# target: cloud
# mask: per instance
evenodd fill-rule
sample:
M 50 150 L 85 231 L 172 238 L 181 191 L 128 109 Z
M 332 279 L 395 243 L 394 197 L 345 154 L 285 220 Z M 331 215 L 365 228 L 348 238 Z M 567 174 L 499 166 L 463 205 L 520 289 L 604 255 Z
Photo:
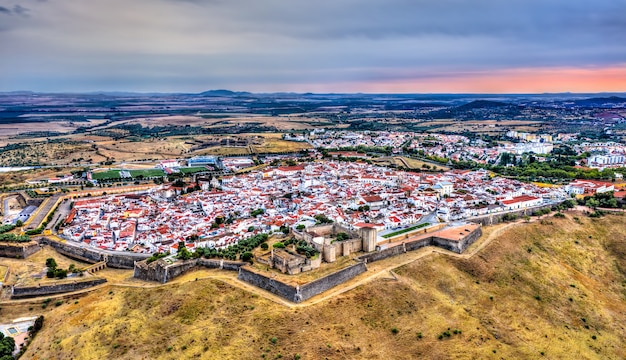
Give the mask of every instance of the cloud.
M 11 80 L 0 85 L 0 89 L 39 86 L 99 89 L 103 86 L 119 86 L 121 90 L 137 87 L 170 87 L 174 90 L 243 86 L 260 90 L 299 86 L 342 83 L 379 83 L 400 81 L 404 78 L 431 78 L 457 74 L 524 69 L 624 67 L 626 60 L 626 43 L 622 40 L 626 29 L 626 1 L 604 0 L 586 1 L 502 0 L 341 0 L 263 0 L 94 0 L 90 1 L 62 0 L 49 1 L 23 0 L 23 7 L 0 0 L 0 15 L 19 14 L 23 16 L 4 17 L 0 24 L 0 40 L 6 53 L 0 59 L 0 77 Z

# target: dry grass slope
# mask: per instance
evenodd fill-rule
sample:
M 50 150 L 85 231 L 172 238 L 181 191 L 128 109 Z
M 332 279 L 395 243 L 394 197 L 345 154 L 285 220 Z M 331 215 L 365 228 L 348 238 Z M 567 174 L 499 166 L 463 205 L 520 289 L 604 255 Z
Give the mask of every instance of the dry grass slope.
M 550 218 L 548 224 L 533 223 L 508 229 L 480 253 L 467 261 L 440 254 L 427 257 L 395 270 L 397 279 L 380 279 L 325 302 L 306 307 L 287 308 L 216 280 L 203 280 L 150 289 L 112 287 L 94 292 L 76 302 L 69 300 L 61 306 L 45 309 L 46 324 L 24 357 L 30 359 L 173 359 L 196 358 L 208 359 L 277 358 L 328 359 L 470 358 L 481 359 L 517 358 L 584 359 L 625 359 L 626 286 L 626 217 L 610 216 L 600 219 L 583 218 L 579 213 L 580 220 Z M 6 309 L 14 315 L 29 314 L 25 304 Z

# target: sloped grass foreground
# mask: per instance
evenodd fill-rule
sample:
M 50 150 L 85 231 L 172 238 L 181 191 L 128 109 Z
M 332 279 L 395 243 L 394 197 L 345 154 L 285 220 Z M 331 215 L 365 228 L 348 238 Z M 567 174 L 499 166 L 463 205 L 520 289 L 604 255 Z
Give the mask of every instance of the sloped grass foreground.
M 626 358 L 626 273 L 626 217 L 610 215 L 600 219 L 581 218 L 576 222 L 569 213 L 565 218 L 514 226 L 475 256 L 467 260 L 436 254 L 397 269 L 395 280 L 381 278 L 328 301 L 305 307 L 288 308 L 216 280 L 205 280 L 151 289 L 110 287 L 44 310 L 46 323 L 23 358 L 34 359 L 352 359 L 466 358 L 489 359 L 519 359 Z M 26 305 L 3 311 L 28 314 Z

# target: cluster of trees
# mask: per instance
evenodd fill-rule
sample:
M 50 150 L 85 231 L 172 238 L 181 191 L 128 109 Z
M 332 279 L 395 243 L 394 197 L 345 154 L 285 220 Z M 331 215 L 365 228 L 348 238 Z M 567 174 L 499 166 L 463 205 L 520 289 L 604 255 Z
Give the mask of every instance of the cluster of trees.
M 154 253 L 153 255 L 146 259 L 146 263 L 149 264 L 162 258 L 166 257 L 170 255 L 169 251 L 164 253 L 158 252 Z
M 317 224 L 328 224 L 333 223 L 333 220 L 329 219 L 325 214 L 319 214 L 314 216 L 315 219 Z
M 362 153 L 381 153 L 387 155 L 385 156 L 389 156 L 392 154 L 393 148 L 392 146 L 386 146 L 382 147 L 372 146 L 359 145 L 355 146 L 343 147 L 335 149 L 330 149 L 322 148 L 318 149 L 324 157 L 329 157 L 328 152 L 339 151 L 352 151 Z
M 319 252 L 314 248 L 308 245 L 306 241 L 302 240 L 296 240 L 295 238 L 291 238 L 283 242 L 274 243 L 273 247 L 278 248 L 284 248 L 289 245 L 295 245 L 297 253 L 305 256 L 309 258 L 315 257 Z M 348 235 L 344 233 L 339 234 L 345 234 L 346 237 Z M 343 240 L 343 235 L 341 237 Z
M 260 208 L 255 210 L 254 210 L 250 212 L 250 216 L 253 217 L 257 217 L 255 216 L 261 215 L 265 213 L 265 210 Z
M 17 227 L 20 226 L 22 226 L 21 221 L 17 221 L 21 224 L 20 225 L 14 224 L 8 224 L 0 226 L 0 234 L 2 234 L 11 231 Z
M 620 208 L 617 200 L 614 196 L 614 191 L 609 191 L 611 192 L 597 193 L 592 196 L 587 196 L 582 199 L 579 199 L 578 203 L 589 207 L 595 209 L 599 207 L 610 208 Z
M 221 224 L 232 224 L 234 220 L 234 218 L 232 217 L 225 218 L 221 216 L 217 217 L 216 217 L 214 221 L 211 225 L 211 229 L 215 229 L 219 228 Z
M 78 268 L 73 264 L 69 265 L 68 269 L 59 268 L 54 258 L 47 258 L 46 261 L 47 272 L 46 275 L 49 278 L 57 278 L 61 279 L 67 277 L 67 273 L 77 273 L 82 276 L 84 270 Z
M 11 242 L 20 243 L 29 242 L 30 240 L 29 236 L 25 235 L 16 235 L 12 233 L 3 233 L 1 234 L 0 235 L 0 242 Z
M 184 241 L 179 241 L 178 245 L 178 249 L 176 257 L 179 259 L 184 260 L 192 259 L 193 255 L 187 248 Z
M 498 164 L 481 164 L 470 160 L 456 161 L 451 161 L 448 158 L 428 155 L 422 150 L 405 149 L 406 152 L 417 154 L 422 157 L 443 164 L 448 164 L 451 162 L 453 167 L 457 169 L 463 169 L 476 170 L 481 168 L 489 170 L 505 176 L 513 176 L 533 181 L 541 178 L 550 179 L 613 179 L 616 172 L 626 174 L 626 168 L 616 169 L 605 169 L 601 171 L 597 169 L 574 168 L 576 161 L 588 157 L 588 153 L 577 155 L 574 150 L 568 147 L 555 149 L 552 154 L 548 156 L 547 161 L 541 162 L 537 161 L 537 157 L 532 154 L 516 155 L 506 152 L 501 154 Z M 510 164 L 515 166 L 506 166 Z
M 246 239 L 241 240 L 236 244 L 230 246 L 224 249 L 220 249 L 198 248 L 191 256 L 195 258 L 201 257 L 210 258 L 222 258 L 230 260 L 235 260 L 239 259 L 245 261 L 250 261 L 245 259 L 249 255 L 243 256 L 247 252 L 252 252 L 257 247 L 261 245 L 267 241 L 269 237 L 267 234 L 258 234 Z M 251 253 L 250 258 L 251 260 Z
M 307 258 L 311 258 L 316 256 L 319 252 L 314 248 L 308 245 L 305 241 L 301 240 L 296 246 L 296 251 L 300 254 L 306 256 Z
M 0 360 L 14 360 L 13 353 L 15 350 L 15 342 L 13 338 L 6 336 L 6 338 L 2 332 L 0 332 Z

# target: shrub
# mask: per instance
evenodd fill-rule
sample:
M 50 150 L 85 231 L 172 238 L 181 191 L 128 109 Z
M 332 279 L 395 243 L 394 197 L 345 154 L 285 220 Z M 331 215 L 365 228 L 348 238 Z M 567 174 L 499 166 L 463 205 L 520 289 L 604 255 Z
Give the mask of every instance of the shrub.
M 276 344 L 277 343 L 277 339 L 276 337 L 272 337 L 271 339 L 270 337 L 270 341 L 272 344 Z
M 62 279 L 67 277 L 67 275 L 68 271 L 64 269 L 55 269 L 54 272 L 54 276 L 57 278 Z
M 249 251 L 245 252 L 240 255 L 240 259 L 243 261 L 250 262 L 252 260 L 253 256 L 254 255 L 250 252 Z
M 260 246 L 262 250 L 267 250 L 269 247 L 267 243 L 262 243 Z
M 284 243 L 280 242 L 275 243 L 273 244 L 273 248 L 284 248 L 286 247 Z
M 399 333 L 399 329 L 395 327 L 394 326 L 391 330 L 392 334 L 394 334 L 394 335 Z

